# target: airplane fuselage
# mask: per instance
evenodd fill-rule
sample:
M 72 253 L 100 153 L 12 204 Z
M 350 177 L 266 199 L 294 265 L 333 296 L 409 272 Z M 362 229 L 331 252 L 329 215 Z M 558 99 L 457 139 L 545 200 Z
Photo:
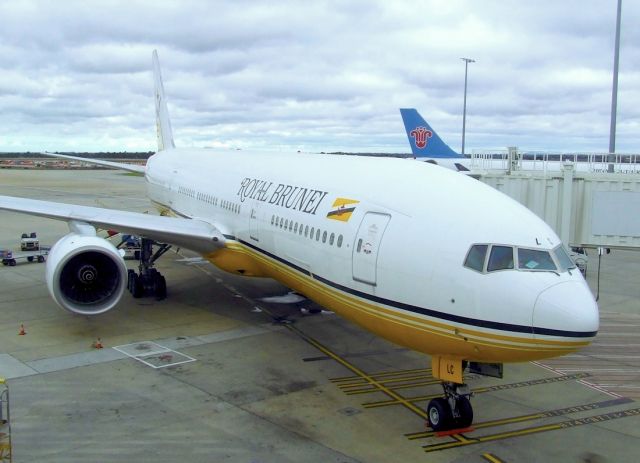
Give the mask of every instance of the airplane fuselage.
M 324 155 L 256 153 L 240 151 L 216 152 L 209 150 L 168 149 L 149 158 L 146 174 L 149 195 L 162 214 L 214 221 L 227 240 L 224 248 L 206 255 L 207 259 L 222 269 L 242 275 L 271 277 L 390 341 L 420 352 L 486 362 L 524 361 L 566 354 L 588 344 L 598 330 L 598 311 L 590 292 L 578 270 L 540 271 L 524 267 L 493 271 L 465 268 L 465 259 L 473 244 L 502 245 L 518 249 L 551 251 L 562 245 L 553 231 L 539 218 L 519 204 L 482 183 L 436 166 L 399 160 Z

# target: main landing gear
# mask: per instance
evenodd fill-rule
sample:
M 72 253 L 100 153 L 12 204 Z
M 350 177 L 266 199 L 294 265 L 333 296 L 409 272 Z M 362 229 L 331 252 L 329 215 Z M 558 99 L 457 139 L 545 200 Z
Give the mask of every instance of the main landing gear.
M 470 389 L 467 384 L 459 384 L 446 381 L 442 382 L 445 397 L 434 398 L 430 401 L 427 409 L 429 424 L 434 431 L 442 431 L 468 428 L 471 424 L 473 420 L 473 410 L 469 399 L 471 395 Z
M 158 300 L 166 299 L 167 290 L 165 277 L 153 267 L 156 260 L 172 247 L 166 244 L 156 243 L 152 240 L 141 238 L 139 273 L 131 269 L 128 270 L 128 289 L 135 299 L 147 296 L 153 296 Z M 157 250 L 153 253 L 153 244 L 158 246 Z

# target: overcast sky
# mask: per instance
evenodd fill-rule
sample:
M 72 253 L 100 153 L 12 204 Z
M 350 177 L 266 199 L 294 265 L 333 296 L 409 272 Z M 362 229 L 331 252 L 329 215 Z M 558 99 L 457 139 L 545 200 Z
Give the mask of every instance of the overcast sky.
M 157 149 L 151 68 L 151 51 L 158 49 L 177 146 L 284 150 L 410 152 L 398 108 L 415 106 L 453 149 L 460 151 L 464 81 L 464 56 L 477 60 L 469 66 L 466 151 L 517 146 L 522 149 L 603 152 L 608 150 L 616 0 L 531 0 L 295 1 L 30 1 L 0 0 L 0 151 L 149 151 Z M 640 152 L 640 1 L 623 0 L 618 108 L 617 152 Z

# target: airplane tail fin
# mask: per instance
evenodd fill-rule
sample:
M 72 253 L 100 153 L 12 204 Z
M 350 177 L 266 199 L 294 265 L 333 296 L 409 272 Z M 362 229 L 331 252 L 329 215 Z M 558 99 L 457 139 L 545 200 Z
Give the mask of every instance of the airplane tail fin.
M 419 157 L 442 158 L 458 158 L 462 157 L 447 145 L 430 126 L 418 112 L 415 108 L 401 108 L 400 111 L 405 127 L 407 136 L 414 156 Z
M 158 150 L 161 151 L 166 149 L 175 148 L 166 100 L 163 85 L 157 51 L 154 49 L 152 56 L 153 70 L 154 74 L 155 90 L 156 122 L 157 130 Z

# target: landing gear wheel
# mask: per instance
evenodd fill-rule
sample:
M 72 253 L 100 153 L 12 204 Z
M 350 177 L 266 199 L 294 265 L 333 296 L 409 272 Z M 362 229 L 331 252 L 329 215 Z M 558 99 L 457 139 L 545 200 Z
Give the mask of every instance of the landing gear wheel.
M 442 398 L 435 398 L 430 401 L 427 409 L 429 425 L 434 431 L 441 431 L 450 429 L 452 421 L 452 415 L 450 407 L 446 399 Z
M 135 277 L 137 276 L 135 271 L 131 269 L 129 269 L 127 275 L 127 288 L 130 293 L 133 293 L 133 289 L 134 287 L 133 282 Z
M 158 300 L 162 300 L 166 298 L 167 292 L 167 286 L 165 278 L 153 266 L 157 259 L 170 249 L 170 245 L 158 243 L 142 237 L 140 250 L 136 252 L 136 256 L 140 258 L 139 269 L 139 273 L 132 269 L 128 269 L 127 280 L 127 288 L 134 298 L 153 296 Z M 154 253 L 153 247 L 155 244 L 159 249 Z
M 135 272 L 132 278 L 132 288 L 131 292 L 134 298 L 139 298 L 143 297 L 144 291 L 144 286 L 142 280 Z
M 155 296 L 156 300 L 162 300 L 166 298 L 167 290 L 165 277 L 159 273 L 154 274 L 154 283 L 155 289 L 154 287 Z
M 473 421 L 473 409 L 469 399 L 464 396 L 459 396 L 456 402 L 456 406 L 458 414 L 455 420 L 457 427 L 462 428 L 468 428 Z

